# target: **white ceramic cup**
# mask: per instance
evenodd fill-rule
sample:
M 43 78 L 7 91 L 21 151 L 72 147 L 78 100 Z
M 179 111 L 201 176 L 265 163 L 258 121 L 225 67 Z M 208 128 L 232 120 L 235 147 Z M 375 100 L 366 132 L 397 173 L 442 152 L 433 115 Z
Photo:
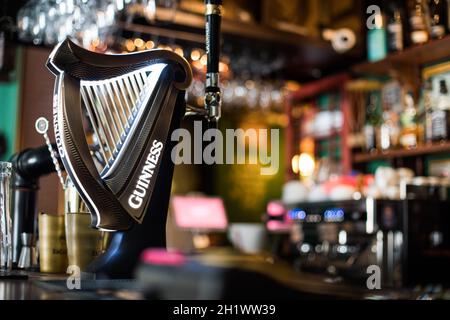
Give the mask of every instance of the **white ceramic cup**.
M 262 253 L 265 244 L 266 232 L 265 228 L 263 224 L 253 223 L 236 223 L 229 226 L 228 235 L 229 239 L 235 248 L 245 253 L 252 254 Z

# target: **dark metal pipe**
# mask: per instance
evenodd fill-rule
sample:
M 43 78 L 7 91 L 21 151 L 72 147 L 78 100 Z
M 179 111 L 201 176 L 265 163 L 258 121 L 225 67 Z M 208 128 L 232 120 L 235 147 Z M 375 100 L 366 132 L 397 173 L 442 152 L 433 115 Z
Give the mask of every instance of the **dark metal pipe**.
M 46 145 L 33 149 L 26 149 L 14 155 L 11 159 L 14 169 L 14 173 L 12 187 L 12 202 L 13 236 L 12 243 L 13 247 L 12 254 L 13 264 L 16 265 L 19 259 L 21 247 L 21 242 L 20 237 L 23 232 L 35 234 L 36 228 L 36 215 L 37 217 L 36 206 L 37 192 L 39 189 L 39 177 L 55 172 L 53 161 Z M 55 144 L 52 148 L 56 148 Z

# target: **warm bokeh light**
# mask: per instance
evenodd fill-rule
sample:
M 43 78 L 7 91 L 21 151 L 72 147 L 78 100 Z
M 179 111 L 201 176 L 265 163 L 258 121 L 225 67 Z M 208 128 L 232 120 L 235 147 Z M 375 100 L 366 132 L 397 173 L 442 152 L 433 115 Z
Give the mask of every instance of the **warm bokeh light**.
M 178 46 L 174 48 L 174 52 L 180 56 L 184 57 L 182 56 L 184 56 L 184 51 L 180 46 L 179 48 Z
M 315 161 L 313 156 L 307 153 L 302 153 L 299 158 L 298 164 L 299 166 L 299 172 L 302 177 L 309 177 L 314 173 L 315 167 Z
M 207 64 L 207 55 L 205 54 L 201 57 L 200 61 L 203 66 L 206 66 Z
M 194 234 L 193 241 L 194 247 L 199 250 L 208 248 L 211 244 L 209 236 L 204 234 L 196 234 L 195 236 Z
M 286 81 L 285 84 L 285 88 L 289 91 L 295 92 L 296 91 L 300 90 L 301 86 L 298 82 L 292 81 Z
M 307 138 L 303 138 L 300 143 L 300 151 L 301 153 L 305 153 L 314 154 L 315 146 L 315 142 L 313 138 L 309 137 Z
M 134 43 L 135 47 L 139 48 L 143 48 L 145 44 L 145 43 L 142 39 L 138 38 L 137 37 L 134 41 Z
M 125 46 L 128 51 L 131 52 L 135 50 L 136 48 L 136 47 L 134 43 L 131 39 L 127 39 L 125 42 Z
M 149 50 L 154 48 L 155 47 L 155 43 L 152 41 L 150 40 L 145 43 L 145 48 Z
M 296 155 L 292 158 L 291 163 L 293 173 L 298 174 L 299 174 L 299 160 L 300 156 L 298 155 Z
M 190 56 L 192 61 L 197 61 L 201 58 L 201 54 L 199 50 L 192 50 L 191 54 Z
M 228 65 L 226 63 L 222 62 L 220 62 L 219 65 L 219 72 L 224 73 L 228 73 L 229 69 Z

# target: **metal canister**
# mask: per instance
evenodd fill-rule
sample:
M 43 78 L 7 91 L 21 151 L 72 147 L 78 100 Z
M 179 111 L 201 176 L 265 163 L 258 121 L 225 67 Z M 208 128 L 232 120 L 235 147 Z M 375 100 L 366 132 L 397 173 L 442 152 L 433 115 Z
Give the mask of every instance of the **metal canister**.
M 40 213 L 38 218 L 39 230 L 39 257 L 40 271 L 46 273 L 65 273 L 67 269 L 68 264 L 66 240 L 65 229 L 65 217 L 62 215 L 51 215 L 44 213 Z
M 66 218 L 65 222 L 66 236 L 68 255 L 68 262 L 70 266 L 78 266 L 83 272 L 88 264 L 98 256 L 103 250 L 104 242 L 103 244 L 104 233 L 91 227 L 90 226 L 91 220 L 89 212 L 85 204 L 82 200 L 72 183 L 69 180 L 65 193 L 65 212 Z

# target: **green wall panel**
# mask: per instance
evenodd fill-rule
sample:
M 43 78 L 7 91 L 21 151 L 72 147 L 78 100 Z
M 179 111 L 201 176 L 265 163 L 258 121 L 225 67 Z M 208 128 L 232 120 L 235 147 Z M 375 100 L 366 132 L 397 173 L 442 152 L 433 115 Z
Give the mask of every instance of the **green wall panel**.
M 213 172 L 215 184 L 214 193 L 222 197 L 224 200 L 228 216 L 230 222 L 261 222 L 261 217 L 265 212 L 268 201 L 281 198 L 281 193 L 284 182 L 285 165 L 284 148 L 285 140 L 284 131 L 281 127 L 267 123 L 262 115 L 257 112 L 251 112 L 245 116 L 242 112 L 238 117 L 230 117 L 226 115 L 220 121 L 221 130 L 228 128 L 267 128 L 270 135 L 270 129 L 279 129 L 280 138 L 279 153 L 279 169 L 276 175 L 260 175 L 261 166 L 248 164 L 244 165 L 222 165 L 214 166 Z
M 8 159 L 14 152 L 14 148 L 16 140 L 17 120 L 18 92 L 18 86 L 17 82 L 11 82 L 9 83 L 0 83 L 0 131 L 4 133 L 7 139 L 7 150 L 6 155 L 2 156 L 2 160 Z
M 8 82 L 0 82 L 0 131 L 7 137 L 7 149 L 6 153 L 0 160 L 8 160 L 15 151 L 17 126 L 18 122 L 18 101 L 19 81 L 16 76 L 12 75 L 13 80 Z M 20 61 L 20 51 L 17 49 L 16 57 L 16 61 Z M 18 71 L 19 67 L 16 67 L 15 75 L 20 74 Z

